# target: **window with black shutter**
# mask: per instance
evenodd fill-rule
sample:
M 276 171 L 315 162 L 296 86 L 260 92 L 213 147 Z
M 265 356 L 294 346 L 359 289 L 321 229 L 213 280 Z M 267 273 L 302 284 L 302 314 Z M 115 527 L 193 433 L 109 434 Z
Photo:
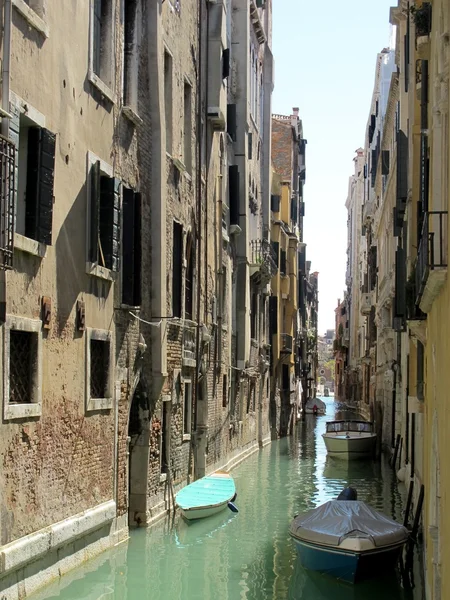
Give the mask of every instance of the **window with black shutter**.
M 230 71 L 230 50 L 228 49 L 224 49 L 222 53 L 222 79 L 225 79 L 229 77 Z
M 172 276 L 172 311 L 174 317 L 182 317 L 182 269 L 183 247 L 183 229 L 181 224 L 174 222 L 173 225 L 173 253 Z
M 187 238 L 186 247 L 186 266 L 185 289 L 185 319 L 193 319 L 193 290 L 194 268 L 194 259 L 195 255 L 194 250 L 194 241 L 193 237 L 190 233 Z
M 305 204 L 304 202 L 300 202 L 299 207 L 299 215 L 300 217 L 304 217 L 305 215 Z
M 252 293 L 251 304 L 251 313 L 250 317 L 251 327 L 251 338 L 256 340 L 257 336 L 257 297 L 256 293 Z
M 141 303 L 141 194 L 135 193 L 133 189 L 123 188 L 123 218 L 122 251 L 123 262 L 122 269 L 122 302 L 127 305 L 134 306 L 139 306 Z
M 406 313 L 406 254 L 404 248 L 397 248 L 396 252 L 395 269 L 395 317 L 405 317 Z
M 271 244 L 275 253 L 275 258 L 277 268 L 279 265 L 279 242 L 273 241 L 272 240 Z
M 14 125 L 18 131 L 18 144 L 16 150 L 16 163 L 18 167 L 17 202 L 15 231 L 20 234 L 46 245 L 52 245 L 52 219 L 54 196 L 54 180 L 55 158 L 56 135 L 46 129 L 36 126 L 24 115 L 17 115 Z
M 382 175 L 387 175 L 389 174 L 390 166 L 390 155 L 389 150 L 382 150 L 381 156 L 382 160 Z
M 271 211 L 274 212 L 279 212 L 280 208 L 280 204 L 281 196 L 272 194 L 271 197 Z
M 115 272 L 119 271 L 120 253 L 120 203 L 121 183 L 119 179 L 109 177 L 101 172 L 99 160 L 91 166 L 90 177 L 90 222 L 89 257 L 90 261 Z
M 285 250 L 281 250 L 280 253 L 280 272 L 282 275 L 286 275 L 286 271 L 287 267 L 286 262 L 286 252 Z
M 239 206 L 240 202 L 239 193 L 239 171 L 237 165 L 231 165 L 229 168 L 229 196 L 230 218 L 230 225 L 239 225 Z
M 236 141 L 237 133 L 237 127 L 236 108 L 236 104 L 227 104 L 227 132 L 233 141 Z
M 296 198 L 292 198 L 291 201 L 291 220 L 295 222 L 297 222 L 297 200 Z
M 278 300 L 277 296 L 269 296 L 269 329 L 271 337 L 272 336 L 278 333 Z
M 253 156 L 253 135 L 250 131 L 248 134 L 248 159 L 251 160 Z

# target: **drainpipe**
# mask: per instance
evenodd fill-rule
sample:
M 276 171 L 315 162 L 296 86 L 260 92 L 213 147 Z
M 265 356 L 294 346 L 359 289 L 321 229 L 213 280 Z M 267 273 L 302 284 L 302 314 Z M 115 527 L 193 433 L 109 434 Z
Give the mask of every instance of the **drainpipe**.
M 11 37 L 12 9 L 11 0 L 4 0 L 4 21 L 3 44 L 2 79 L 2 114 L 1 133 L 5 138 L 9 138 L 9 110 L 10 82 Z M 2 268 L 0 271 L 0 325 L 4 323 L 6 319 L 6 271 Z

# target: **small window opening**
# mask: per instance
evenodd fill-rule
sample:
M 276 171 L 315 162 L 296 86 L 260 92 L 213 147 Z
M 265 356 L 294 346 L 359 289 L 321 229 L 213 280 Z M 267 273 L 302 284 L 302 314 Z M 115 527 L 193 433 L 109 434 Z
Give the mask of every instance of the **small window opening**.
M 33 402 L 33 386 L 37 368 L 37 334 L 31 332 L 15 330 L 10 330 L 10 403 L 29 403 Z
M 90 371 L 90 392 L 91 398 L 106 398 L 108 394 L 109 365 L 110 363 L 110 342 L 101 340 L 91 339 L 90 342 L 90 356 L 91 360 Z

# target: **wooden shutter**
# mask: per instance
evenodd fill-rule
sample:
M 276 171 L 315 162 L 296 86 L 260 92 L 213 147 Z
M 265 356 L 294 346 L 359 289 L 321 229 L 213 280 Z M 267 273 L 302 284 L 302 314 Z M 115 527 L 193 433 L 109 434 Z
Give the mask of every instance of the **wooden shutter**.
M 98 248 L 99 226 L 100 194 L 100 161 L 98 161 L 91 166 L 90 175 L 90 194 L 89 217 L 89 237 L 88 258 L 90 262 L 95 263 L 98 261 Z
M 93 69 L 95 74 L 100 75 L 101 65 L 101 38 L 102 10 L 102 0 L 94 0 L 94 12 L 93 35 Z
M 291 220 L 295 222 L 297 222 L 297 213 L 298 215 L 297 206 L 297 202 L 296 198 L 292 198 L 291 201 Z
M 248 134 L 248 159 L 251 160 L 253 155 L 253 135 L 250 131 Z
M 121 183 L 119 179 L 102 176 L 100 179 L 100 199 L 99 222 L 99 240 L 100 246 L 98 256 L 98 260 L 99 264 L 116 272 L 119 270 L 120 254 L 120 189 Z
M 229 167 L 229 197 L 230 219 L 230 225 L 239 225 L 239 208 L 240 204 L 239 191 L 239 171 L 237 165 L 233 165 Z
M 123 188 L 123 223 L 122 246 L 123 265 L 122 268 L 122 300 L 124 304 L 135 306 L 139 306 L 141 302 L 141 195 L 134 193 L 132 189 Z
M 395 262 L 395 317 L 404 317 L 406 314 L 406 254 L 404 248 L 397 248 Z
M 276 258 L 275 260 L 277 268 L 278 268 L 279 264 L 279 242 L 273 241 L 272 240 L 271 244 L 276 256 Z
M 407 176 L 408 162 L 408 138 L 402 130 L 397 131 L 397 200 L 406 200 L 408 188 Z
M 382 150 L 382 175 L 387 175 L 389 174 L 390 166 L 390 155 L 389 150 Z
M 281 199 L 280 195 L 276 195 L 272 194 L 271 197 L 271 211 L 274 212 L 279 212 L 280 208 L 280 199 Z
M 278 332 L 278 300 L 277 296 L 269 296 L 269 330 L 271 336 Z
M 237 133 L 237 121 L 236 108 L 236 104 L 227 104 L 227 132 L 230 136 L 233 141 L 236 141 Z
M 26 203 L 25 235 L 47 245 L 51 245 L 52 239 L 53 186 L 54 182 L 55 148 L 56 136 L 47 130 L 36 127 L 29 128 L 28 143 L 27 172 Z
M 182 305 L 182 267 L 183 245 L 183 232 L 182 225 L 174 221 L 173 226 L 173 253 L 172 276 L 172 311 L 174 317 L 181 317 Z
M 299 205 L 300 210 L 299 211 L 299 215 L 300 217 L 304 217 L 305 215 L 305 204 L 304 202 L 300 202 L 300 207 Z
M 15 166 L 14 181 L 15 203 L 15 211 L 17 211 L 17 192 L 18 182 L 19 148 L 20 115 L 19 109 L 14 105 L 10 104 L 10 112 L 12 117 L 9 121 L 9 138 L 15 145 Z
M 222 79 L 228 78 L 228 77 L 230 73 L 230 50 L 228 49 L 224 49 L 222 53 Z
M 281 274 L 286 275 L 287 264 L 286 261 L 286 252 L 285 250 L 281 250 L 280 253 L 280 270 Z

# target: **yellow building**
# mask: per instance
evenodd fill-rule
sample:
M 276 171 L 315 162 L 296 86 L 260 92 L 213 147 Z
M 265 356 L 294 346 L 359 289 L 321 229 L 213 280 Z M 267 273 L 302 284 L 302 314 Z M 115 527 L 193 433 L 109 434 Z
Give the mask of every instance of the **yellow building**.
M 295 370 L 297 351 L 296 342 L 298 331 L 298 300 L 299 296 L 298 275 L 298 252 L 303 222 L 304 147 L 305 143 L 302 136 L 302 123 L 298 116 L 298 109 L 294 109 L 292 116 L 275 115 L 272 120 L 272 142 L 273 178 L 271 206 L 271 243 L 278 270 L 271 282 L 270 313 L 270 330 L 272 357 L 273 395 L 280 393 L 280 436 L 288 433 L 295 421 L 300 394 L 299 381 L 299 369 Z M 292 158 L 297 154 L 299 161 Z

